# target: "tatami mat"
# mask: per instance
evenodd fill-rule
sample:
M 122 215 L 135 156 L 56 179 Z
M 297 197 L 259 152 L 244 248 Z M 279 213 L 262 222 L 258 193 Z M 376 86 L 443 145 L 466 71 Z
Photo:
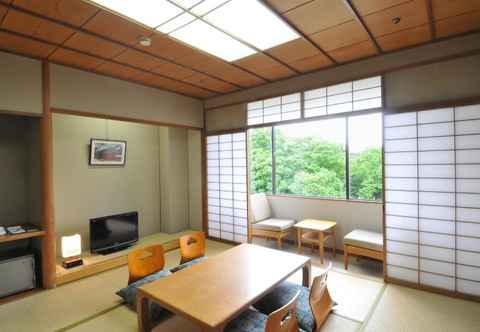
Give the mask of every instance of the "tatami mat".
M 449 332 L 476 332 L 480 331 L 480 303 L 451 298 L 436 294 L 389 284 L 385 290 L 372 315 L 368 321 L 363 331 L 370 332 L 386 331 L 391 332 L 424 332 L 428 331 Z

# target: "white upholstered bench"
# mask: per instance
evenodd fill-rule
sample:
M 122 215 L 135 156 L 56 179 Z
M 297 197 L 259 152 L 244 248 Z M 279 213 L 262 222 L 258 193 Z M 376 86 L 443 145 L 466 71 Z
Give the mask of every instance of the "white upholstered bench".
M 345 269 L 348 269 L 349 257 L 350 255 L 357 256 L 361 256 L 368 257 L 382 261 L 384 260 L 383 245 L 383 237 L 381 233 L 374 232 L 370 231 L 360 230 L 354 230 L 346 235 L 344 238 L 344 261 Z

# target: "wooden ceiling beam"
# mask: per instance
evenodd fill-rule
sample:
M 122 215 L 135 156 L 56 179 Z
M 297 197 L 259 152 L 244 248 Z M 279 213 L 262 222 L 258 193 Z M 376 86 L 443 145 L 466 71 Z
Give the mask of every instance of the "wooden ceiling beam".
M 36 37 L 13 31 L 0 27 L 0 32 L 2 32 L 41 43 L 54 47 L 64 49 L 100 60 L 106 63 L 111 63 L 115 64 L 135 70 L 148 74 L 160 77 L 179 83 L 209 92 L 217 95 L 222 93 L 221 92 L 213 90 L 187 82 L 176 79 L 163 75 L 129 64 L 117 61 L 113 59 L 106 58 L 98 55 L 83 51 L 73 48 L 41 39 Z M 93 71 L 100 74 L 104 74 L 100 71 L 95 69 Z M 175 91 L 169 90 L 176 93 L 179 93 Z
M 436 39 L 436 29 L 434 19 L 432 1 L 430 0 L 425 0 L 426 7 L 430 32 L 431 39 L 434 40 Z
M 377 42 L 372 33 L 361 16 L 358 11 L 353 4 L 351 0 L 343 0 L 344 4 L 354 17 L 356 21 L 360 24 L 363 29 L 367 34 L 370 41 L 374 46 L 376 50 L 379 54 L 383 54 L 383 51 Z
M 240 89 L 249 88 L 226 80 L 208 73 L 172 60 L 147 51 L 137 48 L 131 46 L 122 42 L 100 34 L 93 32 L 81 27 L 78 27 L 69 23 L 42 15 L 27 9 L 18 6 L 12 3 L 11 5 L 5 4 L 0 4 L 0 6 L 4 6 L 35 17 L 60 25 L 78 32 L 86 34 L 104 41 L 110 42 L 128 49 L 133 50 L 169 63 L 172 63 L 179 66 L 200 74 L 202 74 L 215 79 L 234 86 Z M 258 75 L 245 70 L 240 67 L 237 68 L 241 70 L 264 80 L 264 78 Z M 231 63 L 221 60 L 228 64 L 232 65 Z
M 263 0 L 259 0 L 262 4 L 272 11 L 276 16 L 288 26 L 292 29 L 303 39 L 318 50 L 321 54 L 328 58 L 333 64 L 338 64 L 338 62 L 332 57 L 322 48 L 314 42 L 311 38 L 298 28 L 295 24 L 285 17 L 275 8 L 269 3 L 267 1 Z

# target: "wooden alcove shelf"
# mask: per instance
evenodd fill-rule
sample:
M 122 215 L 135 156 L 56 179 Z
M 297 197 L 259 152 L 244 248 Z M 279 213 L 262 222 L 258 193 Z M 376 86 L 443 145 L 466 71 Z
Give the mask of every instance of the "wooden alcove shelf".
M 44 231 L 38 231 L 28 232 L 12 235 L 9 234 L 0 236 L 0 243 L 4 243 L 14 241 L 20 240 L 29 239 L 37 237 L 42 237 L 47 233 Z

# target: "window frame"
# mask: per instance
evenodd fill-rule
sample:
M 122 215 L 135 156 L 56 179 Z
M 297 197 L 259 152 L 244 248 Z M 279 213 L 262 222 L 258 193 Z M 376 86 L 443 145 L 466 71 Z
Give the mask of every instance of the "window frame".
M 272 183 L 272 192 L 266 195 L 289 197 L 294 197 L 325 200 L 340 201 L 345 201 L 380 204 L 383 204 L 383 194 L 384 190 L 383 179 L 383 160 L 382 163 L 382 187 L 380 199 L 376 200 L 370 200 L 354 198 L 351 198 L 350 181 L 350 164 L 349 141 L 349 119 L 353 117 L 371 114 L 378 114 L 382 115 L 383 110 L 377 109 L 373 110 L 349 112 L 349 114 L 344 113 L 305 119 L 302 121 L 289 122 L 289 123 L 282 122 L 274 124 L 265 124 L 261 126 L 257 126 L 248 129 L 271 128 L 270 132 L 272 145 L 271 151 L 272 157 L 272 175 L 271 179 Z M 275 131 L 276 127 L 294 123 L 304 123 L 311 122 L 314 120 L 326 120 L 333 118 L 345 118 L 345 167 L 345 197 L 335 197 L 295 194 L 277 193 L 276 172 L 276 161 L 275 156 L 276 146 Z M 250 164 L 251 162 L 250 154 L 248 154 L 249 178 L 252 177 Z M 248 137 L 247 141 L 249 145 L 251 144 L 250 137 L 250 133 L 248 130 Z M 382 161 L 383 159 L 383 142 L 381 147 Z M 249 189 L 251 186 L 251 179 L 249 181 Z M 250 145 L 248 151 L 251 152 Z

